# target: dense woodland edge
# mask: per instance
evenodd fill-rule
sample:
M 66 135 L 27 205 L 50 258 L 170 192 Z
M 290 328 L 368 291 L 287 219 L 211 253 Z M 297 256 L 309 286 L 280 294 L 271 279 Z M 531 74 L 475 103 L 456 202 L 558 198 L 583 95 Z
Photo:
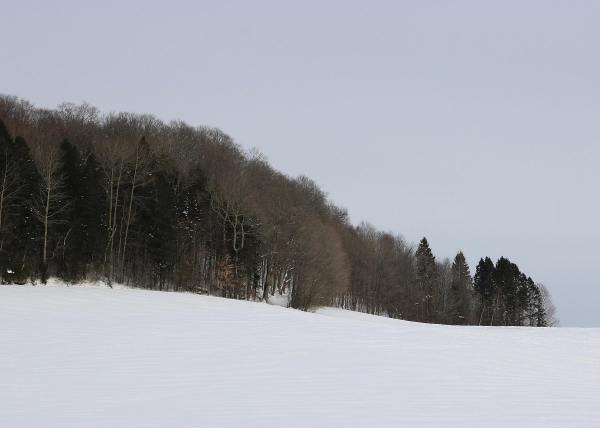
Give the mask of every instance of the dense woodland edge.
M 472 277 L 463 252 L 458 252 L 454 260 L 437 260 L 424 237 L 418 245 L 411 245 L 402 236 L 380 231 L 368 223 L 352 226 L 346 210 L 333 204 L 315 182 L 304 176 L 292 178 L 273 169 L 264 156 L 254 150 L 246 152 L 221 130 L 208 127 L 192 127 L 181 121 L 163 122 L 151 115 L 126 113 L 102 114 L 92 105 L 64 103 L 53 110 L 39 108 L 15 96 L 0 94 L 0 274 L 2 283 L 45 283 L 51 275 L 72 283 L 91 278 L 148 289 L 200 293 L 239 299 L 267 300 L 274 295 L 288 295 L 290 307 L 307 310 L 317 306 L 331 306 L 418 322 L 466 325 L 545 326 L 559 325 L 548 289 L 521 272 L 516 264 L 504 257 L 494 262 L 488 257 L 481 258 Z

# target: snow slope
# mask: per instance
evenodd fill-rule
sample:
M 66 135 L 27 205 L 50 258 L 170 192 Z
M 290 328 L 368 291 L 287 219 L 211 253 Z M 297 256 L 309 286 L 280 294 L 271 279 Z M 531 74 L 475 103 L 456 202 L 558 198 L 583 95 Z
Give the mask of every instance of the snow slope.
M 315 315 L 274 306 L 195 295 L 123 289 L 23 286 L 0 286 L 0 427 L 373 427 L 600 427 L 600 329 L 547 329 L 458 327 L 422 325 L 332 309 L 322 309 Z

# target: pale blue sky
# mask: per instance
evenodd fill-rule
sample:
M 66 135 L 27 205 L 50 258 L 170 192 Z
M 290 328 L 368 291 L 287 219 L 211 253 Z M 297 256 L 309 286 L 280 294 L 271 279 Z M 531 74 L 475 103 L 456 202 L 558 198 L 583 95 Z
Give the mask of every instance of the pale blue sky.
M 276 168 L 290 175 L 305 174 L 319 182 L 337 204 L 348 207 L 353 222 L 368 221 L 381 229 L 403 234 L 412 243 L 426 235 L 437 257 L 453 257 L 458 249 L 465 253 L 473 271 L 481 256 L 508 257 L 523 271 L 550 288 L 564 326 L 600 326 L 600 203 L 598 162 L 600 158 L 600 2 L 588 1 L 363 1 L 237 1 L 137 2 L 117 1 L 88 2 L 60 1 L 3 2 L 0 6 L 0 92 L 17 95 L 41 107 L 56 107 L 61 101 L 88 102 L 106 112 L 110 110 L 152 113 L 164 120 L 177 119 L 221 128 L 246 148 L 258 147 Z

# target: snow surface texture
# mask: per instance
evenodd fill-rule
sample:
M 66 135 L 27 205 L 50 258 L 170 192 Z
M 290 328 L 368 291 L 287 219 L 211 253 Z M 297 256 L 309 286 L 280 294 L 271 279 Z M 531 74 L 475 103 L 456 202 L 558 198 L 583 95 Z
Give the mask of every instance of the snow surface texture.
M 338 427 L 600 427 L 600 329 L 560 329 L 453 327 L 410 323 L 334 309 L 320 309 L 316 315 L 269 305 L 187 294 L 121 289 L 62 287 L 0 286 L 0 427 Z

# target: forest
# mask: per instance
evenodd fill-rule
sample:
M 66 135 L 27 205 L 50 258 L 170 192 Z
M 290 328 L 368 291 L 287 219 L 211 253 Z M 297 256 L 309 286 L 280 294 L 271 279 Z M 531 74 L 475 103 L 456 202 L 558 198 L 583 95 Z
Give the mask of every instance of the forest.
M 236 299 L 266 300 L 275 295 L 289 296 L 289 306 L 306 311 L 318 306 L 333 306 L 410 321 L 459 325 L 554 326 L 559 323 L 549 290 L 520 271 L 518 266 L 503 256 L 495 263 L 488 257 L 482 257 L 472 275 L 463 252 L 458 252 L 453 260 L 437 260 L 425 237 L 415 246 L 401 236 L 379 230 L 367 223 L 353 226 L 345 209 L 335 205 L 317 183 L 305 176 L 290 177 L 274 169 L 257 150 L 246 151 L 222 130 L 205 126 L 193 127 L 181 121 L 164 122 L 149 114 L 103 113 L 89 104 L 62 103 L 55 109 L 42 109 L 16 96 L 0 94 L 0 275 L 3 283 L 45 283 L 52 276 L 71 283 L 87 279 L 156 290 L 201 293 Z

